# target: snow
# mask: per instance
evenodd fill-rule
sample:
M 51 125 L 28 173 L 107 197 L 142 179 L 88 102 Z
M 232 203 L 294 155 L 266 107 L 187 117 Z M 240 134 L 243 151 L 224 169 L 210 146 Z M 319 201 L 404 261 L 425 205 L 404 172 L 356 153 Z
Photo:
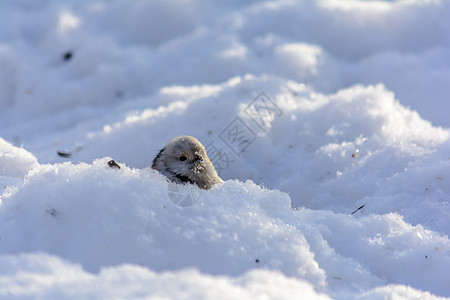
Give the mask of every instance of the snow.
M 450 297 L 450 206 L 450 125 L 448 100 L 450 73 L 450 2 L 442 0 L 347 1 L 206 1 L 202 0 L 146 1 L 44 1 L 0 1 L 0 299 L 442 299 Z M 169 139 L 184 134 L 195 136 L 203 143 L 224 182 L 207 191 L 191 186 L 175 186 L 150 167 L 154 157 Z M 121 168 L 108 166 L 113 159 Z

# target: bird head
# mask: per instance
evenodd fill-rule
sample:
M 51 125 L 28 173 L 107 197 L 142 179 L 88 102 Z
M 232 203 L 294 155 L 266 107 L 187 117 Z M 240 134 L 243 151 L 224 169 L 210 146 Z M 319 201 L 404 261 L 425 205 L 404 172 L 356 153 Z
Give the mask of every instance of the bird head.
M 161 172 L 172 181 L 179 183 L 195 183 L 201 188 L 209 189 L 214 184 L 222 181 L 218 176 L 216 171 L 208 156 L 204 147 L 196 138 L 189 136 L 182 136 L 171 139 L 155 158 L 153 162 L 152 168 Z

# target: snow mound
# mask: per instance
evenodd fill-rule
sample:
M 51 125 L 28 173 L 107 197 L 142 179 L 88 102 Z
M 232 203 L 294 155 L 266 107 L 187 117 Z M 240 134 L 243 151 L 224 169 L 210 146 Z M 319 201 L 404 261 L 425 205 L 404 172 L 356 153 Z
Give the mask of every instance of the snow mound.
M 402 300 L 415 299 L 419 299 L 440 300 L 449 299 L 446 297 L 440 297 L 433 295 L 428 292 L 421 291 L 407 286 L 393 285 L 389 285 L 384 287 L 376 288 L 372 290 L 357 297 L 356 299 L 366 299 L 370 300 L 383 299 L 389 298 Z
M 157 273 L 135 265 L 123 265 L 112 268 L 105 268 L 95 275 L 85 272 L 78 266 L 52 256 L 44 254 L 31 254 L 33 255 L 0 256 L 0 299 L 36 299 L 36 297 L 46 299 L 122 299 L 128 298 L 139 299 L 274 299 L 296 299 L 300 296 L 309 299 L 325 300 L 330 298 L 325 295 L 317 293 L 309 283 L 284 276 L 280 273 L 263 270 L 254 270 L 237 277 L 214 276 L 203 274 L 195 270 L 191 269 L 181 271 Z
M 157 272 L 194 268 L 205 274 L 239 276 L 256 268 L 271 270 L 308 282 L 321 291 L 336 288 L 357 292 L 389 282 L 409 284 L 419 288 L 426 288 L 441 294 L 449 291 L 443 274 L 450 266 L 448 238 L 422 227 L 408 225 L 399 214 L 375 215 L 357 218 L 328 211 L 314 211 L 306 209 L 292 210 L 289 195 L 278 191 L 262 188 L 251 182 L 228 181 L 208 191 L 200 190 L 192 186 L 180 186 L 178 192 L 187 194 L 195 190 L 197 196 L 195 205 L 183 208 L 172 202 L 170 186 L 163 176 L 151 169 L 132 169 L 121 163 L 121 169 L 108 167 L 109 157 L 86 164 L 65 163 L 41 166 L 31 171 L 25 178 L 25 183 L 14 193 L 3 200 L 0 218 L 0 255 L 23 253 L 45 252 L 81 265 L 86 271 L 98 273 L 103 267 L 130 264 L 144 266 Z M 404 277 L 405 267 L 409 275 Z
M 306 207 L 316 209 L 331 209 L 336 212 L 349 213 L 364 204 L 366 213 L 381 213 L 400 212 L 409 223 L 426 225 L 433 229 L 449 234 L 445 221 L 449 215 L 445 194 L 450 192 L 448 183 L 450 162 L 448 153 L 450 134 L 448 130 L 434 127 L 415 112 L 401 105 L 383 85 L 369 86 L 354 86 L 329 95 L 319 94 L 302 84 L 286 81 L 274 76 L 247 76 L 234 78 L 218 85 L 204 85 L 187 88 L 175 86 L 162 89 L 146 101 L 164 104 L 157 107 L 130 112 L 126 110 L 118 111 L 119 121 L 108 124 L 109 116 L 105 116 L 105 126 L 99 130 L 80 137 L 68 135 L 59 142 L 71 150 L 79 146 L 82 150 L 74 154 L 73 160 L 89 162 L 99 157 L 110 156 L 133 167 L 144 168 L 150 166 L 154 157 L 171 137 L 186 134 L 195 136 L 210 150 L 210 156 L 214 155 L 213 147 L 222 153 L 222 162 L 216 161 L 216 168 L 224 179 L 252 180 L 257 183 L 289 193 L 293 207 Z M 255 124 L 255 116 L 249 116 L 247 109 L 259 95 L 256 91 L 264 91 L 283 114 L 264 124 L 263 130 Z M 248 128 L 252 141 L 243 153 L 236 154 L 235 149 L 224 134 L 235 128 L 238 123 L 240 130 Z M 55 162 L 63 160 L 47 150 L 41 159 Z M 400 185 L 407 188 L 396 189 Z
M 192 207 L 181 209 L 170 201 L 166 182 L 161 175 L 150 169 L 140 171 L 123 166 L 120 170 L 112 169 L 107 165 L 108 158 L 95 161 L 93 165 L 82 164 L 74 165 L 68 163 L 43 166 L 27 176 L 24 186 L 12 196 L 4 200 L 0 218 L 1 254 L 41 251 L 57 255 L 81 264 L 86 270 L 97 272 L 101 267 L 126 263 L 144 265 L 154 270 L 176 269 L 194 267 L 211 274 L 226 274 L 235 275 L 258 266 L 274 269 L 281 269 L 288 275 L 307 279 L 319 286 L 325 279 L 324 271 L 319 268 L 302 233 L 289 226 L 278 218 L 271 216 L 279 211 L 292 214 L 289 197 L 284 193 L 263 189 L 250 182 L 244 184 L 230 181 L 210 192 L 201 192 L 199 202 Z M 23 234 L 17 236 L 19 229 Z
M 406 0 L 384 1 L 260 1 L 148 0 L 122 1 L 40 1 L 0 1 L 0 297 L 9 298 L 88 298 L 230 298 L 283 299 L 302 298 L 371 299 L 395 297 L 435 299 L 449 295 L 450 235 L 450 129 L 436 126 L 448 126 L 450 66 L 450 1 Z M 201 140 L 224 182 L 205 192 L 194 187 L 169 184 L 164 177 L 149 168 L 156 154 L 172 137 L 188 134 Z
M 36 157 L 29 152 L 22 148 L 19 148 L 12 145 L 4 140 L 0 138 L 0 177 L 13 177 L 22 178 L 31 170 L 37 167 L 38 163 Z

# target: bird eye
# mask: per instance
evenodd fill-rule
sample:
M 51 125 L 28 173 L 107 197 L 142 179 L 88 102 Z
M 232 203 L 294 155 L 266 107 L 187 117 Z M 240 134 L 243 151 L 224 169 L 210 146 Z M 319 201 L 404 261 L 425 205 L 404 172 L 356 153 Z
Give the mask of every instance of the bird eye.
M 183 154 L 179 157 L 180 162 L 181 161 L 183 161 L 187 160 L 187 156 Z

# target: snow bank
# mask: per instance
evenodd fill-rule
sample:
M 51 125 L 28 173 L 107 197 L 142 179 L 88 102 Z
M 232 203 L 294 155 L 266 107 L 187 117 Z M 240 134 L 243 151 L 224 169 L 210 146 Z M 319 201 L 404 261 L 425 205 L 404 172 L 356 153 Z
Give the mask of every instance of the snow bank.
M 435 299 L 450 295 L 448 272 L 450 265 L 449 218 L 450 130 L 435 125 L 448 126 L 450 1 L 250 1 L 133 1 L 26 1 L 0 2 L 0 296 L 4 298 L 124 298 L 128 297 L 280 299 L 302 298 L 373 299 L 394 297 Z M 205 146 L 224 182 L 208 191 L 168 184 L 164 177 L 149 168 L 154 157 L 170 138 L 186 134 L 196 136 Z M 194 203 L 174 204 L 188 195 Z M 121 167 L 115 170 L 107 164 L 113 158 Z
M 411 299 L 428 299 L 432 300 L 445 299 L 449 299 L 447 298 L 434 296 L 428 292 L 419 291 L 410 287 L 395 285 L 390 285 L 388 286 L 382 287 L 374 289 L 357 297 L 357 299 L 385 299 L 391 297 L 394 299 L 402 299 L 406 300 Z
M 76 109 L 81 105 L 109 105 L 145 96 L 167 85 L 219 84 L 234 76 L 272 74 L 276 74 L 311 85 L 320 92 L 329 93 L 357 83 L 374 84 L 382 82 L 397 94 L 402 103 L 416 109 L 427 119 L 438 125 L 450 126 L 446 113 L 450 108 L 447 103 L 449 71 L 448 48 L 448 36 L 450 5 L 445 1 L 395 1 L 391 3 L 370 1 L 276 1 L 247 4 L 232 2 L 208 3 L 193 0 L 188 2 L 140 1 L 131 4 L 118 1 L 106 3 L 91 1 L 80 3 L 76 1 L 51 1 L 39 5 L 24 1 L 17 5 L 5 2 L 0 7 L 2 12 L 0 60 L 5 66 L 0 72 L 3 84 L 1 103 L 14 107 L 27 115 L 45 115 L 63 111 L 68 108 Z M 71 58 L 64 59 L 68 52 Z
M 190 89 L 175 87 L 163 89 L 147 101 L 167 104 L 154 109 L 118 113 L 123 119 L 72 143 L 75 137 L 68 135 L 63 143 L 73 149 L 78 146 L 83 149 L 74 155 L 72 159 L 89 162 L 98 157 L 109 156 L 130 166 L 141 168 L 148 167 L 155 156 L 167 141 L 167 137 L 188 134 L 195 136 L 206 145 L 212 144 L 227 157 L 228 161 L 216 166 L 224 179 L 250 179 L 257 183 L 290 193 L 293 207 L 305 206 L 316 209 L 329 209 L 342 213 L 349 213 L 364 204 L 366 213 L 386 213 L 398 211 L 412 224 L 423 224 L 449 235 L 445 220 L 448 216 L 446 194 L 450 192 L 448 183 L 450 162 L 448 158 L 450 132 L 432 126 L 415 112 L 400 105 L 391 92 L 381 85 L 365 87 L 357 86 L 329 95 L 318 94 L 304 85 L 284 81 L 277 77 L 247 77 L 235 78 L 219 85 L 205 85 Z M 258 94 L 250 91 L 266 91 L 283 113 L 266 125 L 265 131 L 258 127 L 246 110 Z M 233 120 L 237 117 L 255 133 L 255 140 L 238 156 L 221 134 L 233 126 Z M 61 161 L 54 153 L 46 152 L 52 162 Z
M 0 299 L 35 299 L 36 297 L 48 299 L 120 299 L 133 297 L 133 299 L 157 299 L 162 298 L 177 299 L 296 299 L 300 297 L 310 299 L 331 299 L 314 291 L 311 285 L 303 281 L 286 277 L 279 273 L 265 270 L 254 270 L 237 277 L 216 276 L 206 275 L 191 269 L 182 271 L 157 273 L 135 265 L 123 265 L 113 268 L 109 267 L 103 269 L 97 274 L 86 273 L 78 266 L 52 256 L 44 254 L 30 254 L 32 255 L 0 256 Z M 378 299 L 393 296 L 397 299 L 428 299 L 433 300 L 444 299 L 413 288 L 397 285 L 391 285 L 380 288 L 358 295 L 357 299 Z
M 41 167 L 28 176 L 23 187 L 12 196 L 4 200 L 1 219 L 1 254 L 41 251 L 57 255 L 82 264 L 87 271 L 96 272 L 103 266 L 131 263 L 143 265 L 155 270 L 177 269 L 194 266 L 207 273 L 236 275 L 255 267 L 262 266 L 274 269 L 283 269 L 286 275 L 305 278 L 319 286 L 325 279 L 323 270 L 319 268 L 302 233 L 270 215 L 280 210 L 291 215 L 290 200 L 286 194 L 262 189 L 251 183 L 228 182 L 215 193 L 202 193 L 198 204 L 184 210 L 171 203 L 168 194 L 167 184 L 162 176 L 151 170 L 135 170 L 124 167 L 117 171 L 107 166 L 108 159 L 101 159 L 91 165 L 83 164 L 77 165 L 65 164 Z M 17 237 L 17 231 L 23 232 Z
M 262 270 L 254 270 L 234 278 L 222 276 L 216 276 L 206 275 L 192 269 L 174 272 L 156 273 L 145 268 L 134 265 L 124 265 L 113 268 L 104 268 L 96 275 L 85 272 L 78 266 L 48 255 L 39 254 L 31 255 L 5 256 L 0 257 L 0 299 L 34 299 L 38 298 L 53 299 L 121 299 L 127 298 L 140 299 L 273 299 L 296 299 L 300 296 L 309 299 L 331 299 L 325 295 L 315 292 L 311 285 L 303 281 L 286 277 L 279 273 Z
M 289 197 L 284 193 L 259 187 L 251 182 L 228 181 L 208 191 L 201 191 L 197 203 L 187 208 L 176 206 L 171 200 L 167 184 L 163 176 L 150 169 L 137 170 L 121 165 L 121 169 L 112 169 L 107 164 L 110 158 L 103 158 L 91 164 L 75 164 L 67 163 L 42 166 L 30 172 L 22 188 L 3 200 L 0 218 L 0 254 L 9 254 L 43 252 L 52 254 L 79 264 L 87 271 L 97 273 L 104 267 L 128 264 L 144 266 L 157 272 L 193 268 L 207 274 L 235 276 L 260 268 L 281 272 L 285 275 L 307 281 L 320 291 L 340 290 L 335 296 L 345 291 L 358 292 L 386 283 L 402 283 L 444 294 L 450 292 L 444 275 L 450 266 L 448 238 L 422 227 L 408 225 L 398 214 L 378 215 L 357 218 L 328 211 L 315 211 L 304 209 L 292 211 Z M 187 193 L 190 187 L 181 187 L 181 192 Z

